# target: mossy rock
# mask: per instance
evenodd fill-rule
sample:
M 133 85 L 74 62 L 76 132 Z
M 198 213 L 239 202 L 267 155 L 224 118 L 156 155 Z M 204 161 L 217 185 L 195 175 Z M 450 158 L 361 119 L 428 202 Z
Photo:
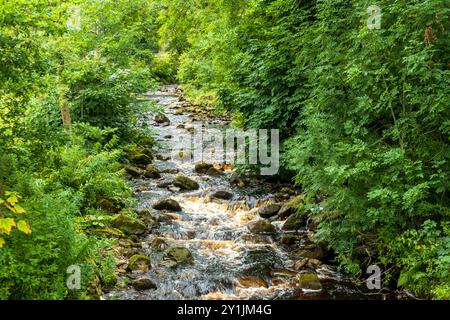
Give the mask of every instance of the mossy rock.
M 178 175 L 175 179 L 172 184 L 177 187 L 183 190 L 188 190 L 190 191 L 197 190 L 200 188 L 199 184 L 195 181 L 187 177 L 182 175 Z
M 95 207 L 107 213 L 114 214 L 120 212 L 123 206 L 122 206 L 111 200 L 104 198 L 102 198 L 98 200 Z
M 233 194 L 231 192 L 224 190 L 219 190 L 212 193 L 210 197 L 215 199 L 226 200 L 230 200 L 233 198 Z
M 157 123 L 161 124 L 163 123 L 170 124 L 170 122 L 169 118 L 165 115 L 161 113 L 157 113 L 159 114 L 155 115 L 154 120 Z
M 318 277 L 315 273 L 300 273 L 297 277 L 298 283 L 300 288 L 304 290 L 312 290 L 317 291 L 322 290 L 322 286 L 320 281 Z
M 213 166 L 212 164 L 203 163 L 199 163 L 195 165 L 195 167 L 194 171 L 197 173 L 202 174 L 206 174 L 209 169 L 214 167 Z
M 304 211 L 304 205 L 306 204 L 305 197 L 304 195 L 300 195 L 298 196 L 293 198 L 284 204 L 282 206 L 278 213 L 279 218 L 283 220 L 287 218 L 295 213 L 301 213 L 301 211 Z
M 225 175 L 224 174 L 224 172 L 220 170 L 213 167 L 212 167 L 207 170 L 206 175 L 213 177 L 217 177 Z
M 137 254 L 132 256 L 129 260 L 128 266 L 127 268 L 132 271 L 135 271 L 140 270 L 145 272 L 149 271 L 151 267 L 150 264 L 150 259 L 146 256 L 141 254 Z
M 287 219 L 283 225 L 282 230 L 285 231 L 296 231 L 300 229 L 305 226 L 306 226 L 306 221 L 305 217 L 299 216 L 297 214 L 293 214 L 295 215 L 292 215 Z
M 193 263 L 193 257 L 191 253 L 187 248 L 183 247 L 173 247 L 168 249 L 167 249 L 164 254 L 164 258 L 171 261 L 175 263 L 175 265 L 189 264 Z
M 144 234 L 147 230 L 147 226 L 142 222 L 140 220 L 129 217 L 124 214 L 120 214 L 115 216 L 111 222 L 111 225 L 116 228 L 128 235 L 140 235 Z
M 276 228 L 270 222 L 263 220 L 258 220 L 249 223 L 248 226 L 249 231 L 254 234 L 275 234 L 276 232 Z
M 141 169 L 135 166 L 130 165 L 126 165 L 125 168 L 127 174 L 134 178 L 139 178 L 143 176 L 145 172 Z
M 161 175 L 159 171 L 156 167 L 151 164 L 148 164 L 143 174 L 144 176 L 145 177 L 151 179 L 157 179 L 161 178 Z

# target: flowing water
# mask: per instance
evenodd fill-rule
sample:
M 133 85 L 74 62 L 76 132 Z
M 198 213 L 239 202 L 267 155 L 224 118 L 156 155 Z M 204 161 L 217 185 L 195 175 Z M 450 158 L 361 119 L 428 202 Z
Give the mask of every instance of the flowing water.
M 169 125 L 160 125 L 153 122 L 153 115 L 149 114 L 141 119 L 157 129 L 157 139 L 160 145 L 159 158 L 154 164 L 162 173 L 162 178 L 157 180 L 149 179 L 132 181 L 139 201 L 138 210 L 151 209 L 153 203 L 160 199 L 169 197 L 179 202 L 183 212 L 175 213 L 154 213 L 165 217 L 142 242 L 141 250 L 151 258 L 151 270 L 145 274 L 156 284 L 157 289 L 138 291 L 128 284 L 105 295 L 105 299 L 281 299 L 363 299 L 368 298 L 355 283 L 336 271 L 334 266 L 324 263 L 317 265 L 308 264 L 305 268 L 316 273 L 321 281 L 322 290 L 305 290 L 298 286 L 296 276 L 299 271 L 294 268 L 294 263 L 300 259 L 295 254 L 295 249 L 310 244 L 307 230 L 300 231 L 297 235 L 299 240 L 295 246 L 289 247 L 280 242 L 282 221 L 272 221 L 277 229 L 277 236 L 252 235 L 247 228 L 248 221 L 257 218 L 256 207 L 275 201 L 277 192 L 283 185 L 263 181 L 254 181 L 243 188 L 230 185 L 229 178 L 233 171 L 225 167 L 225 175 L 213 177 L 195 173 L 193 163 L 172 159 L 168 160 L 172 139 L 197 123 L 207 120 L 209 125 L 224 127 L 228 125 L 228 120 L 197 113 L 179 112 L 184 105 L 176 86 L 165 86 L 148 96 L 162 107 L 170 121 Z M 171 267 L 164 258 L 163 251 L 152 248 L 156 238 L 163 247 L 186 247 L 192 252 L 193 264 Z M 200 190 L 192 192 L 183 192 L 169 184 L 178 172 L 200 183 Z M 212 199 L 208 196 L 216 190 L 226 190 L 233 193 L 233 197 L 230 201 Z M 132 274 L 127 276 L 133 278 Z

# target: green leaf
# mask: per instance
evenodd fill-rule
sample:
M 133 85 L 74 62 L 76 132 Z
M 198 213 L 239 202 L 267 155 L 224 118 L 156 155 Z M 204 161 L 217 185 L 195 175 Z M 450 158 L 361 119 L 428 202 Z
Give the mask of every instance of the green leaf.
M 7 234 L 8 236 L 11 232 L 11 229 L 16 226 L 16 222 L 11 218 L 0 218 L 0 233 Z
M 18 222 L 17 225 L 18 230 L 28 235 L 29 233 L 30 235 L 32 231 L 30 227 L 26 221 L 22 220 Z

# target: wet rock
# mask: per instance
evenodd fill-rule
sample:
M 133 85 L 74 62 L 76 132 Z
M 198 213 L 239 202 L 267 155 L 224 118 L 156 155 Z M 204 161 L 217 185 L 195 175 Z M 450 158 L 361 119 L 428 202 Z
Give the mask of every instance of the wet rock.
M 167 116 L 161 113 L 157 114 L 154 118 L 154 120 L 156 123 L 163 124 L 170 124 L 170 121 Z
M 179 173 L 179 169 L 175 168 L 166 168 L 168 169 L 164 169 L 160 171 L 160 173 L 171 174 L 175 174 Z
M 212 167 L 208 169 L 206 173 L 209 176 L 214 177 L 218 177 L 224 175 L 224 174 L 225 173 L 220 170 L 213 167 Z
M 175 264 L 172 266 L 176 266 L 185 264 L 189 264 L 193 263 L 193 258 L 191 253 L 187 248 L 181 247 L 174 247 L 166 250 L 164 254 L 164 259 L 169 260 Z
M 177 115 L 183 115 L 183 113 L 184 113 L 182 109 L 179 109 L 175 110 L 174 114 Z
M 194 171 L 197 173 L 202 174 L 206 174 L 209 169 L 213 167 L 213 165 L 211 164 L 203 163 L 199 163 L 195 165 L 195 167 Z
M 243 276 L 235 279 L 234 284 L 235 286 L 245 288 L 256 288 L 261 287 L 268 288 L 268 286 L 267 282 L 263 279 L 259 277 L 253 276 Z
M 231 185 L 236 185 L 240 187 L 241 188 L 245 187 L 245 182 L 238 173 L 232 173 L 230 177 L 229 181 Z
M 150 267 L 150 259 L 146 256 L 141 254 L 137 254 L 132 256 L 129 260 L 128 266 L 127 269 L 131 271 L 136 271 L 140 270 L 145 272 L 149 271 Z
M 296 215 L 291 215 L 285 222 L 283 225 L 282 230 L 285 231 L 296 231 L 305 226 L 306 224 L 305 218 L 304 217 L 300 217 Z
M 143 175 L 147 178 L 152 179 L 157 179 L 161 178 L 161 175 L 157 168 L 151 164 L 148 164 L 146 167 L 146 168 Z
M 279 219 L 283 220 L 294 214 L 298 212 L 301 206 L 305 205 L 305 197 L 304 195 L 300 195 L 292 199 L 283 205 L 278 213 Z
M 159 188 L 163 188 L 163 189 L 168 187 L 173 183 L 170 181 L 163 181 L 158 183 L 157 183 L 156 187 Z
M 140 220 L 129 217 L 123 214 L 120 214 L 115 216 L 111 222 L 111 225 L 116 228 L 129 235 L 140 235 L 144 234 L 147 230 L 147 226 L 142 222 Z
M 269 277 L 272 270 L 280 266 L 282 262 L 281 258 L 277 254 L 270 246 L 258 248 L 247 250 L 243 255 L 242 266 L 238 271 L 239 274 L 243 276 L 255 276 L 264 278 Z
M 309 259 L 308 258 L 304 258 L 300 260 L 299 260 L 294 263 L 294 269 L 298 271 L 304 268 L 304 267 L 308 262 Z
M 322 289 L 322 286 L 320 281 L 317 275 L 313 273 L 302 273 L 297 276 L 298 283 L 300 288 L 304 290 L 312 290 L 316 291 Z
M 185 124 L 179 124 L 175 127 L 178 129 L 185 129 Z
M 292 234 L 284 234 L 281 238 L 281 243 L 288 246 L 294 245 L 299 239 L 298 235 Z
M 166 198 L 168 199 L 162 199 L 156 202 L 152 207 L 157 210 L 165 210 L 169 211 L 178 212 L 182 211 L 182 209 L 179 203 L 176 201 L 172 199 Z
M 319 260 L 324 258 L 325 257 L 325 253 L 323 249 L 319 245 L 313 244 L 311 245 L 305 246 L 296 250 L 292 252 L 293 255 L 299 257 L 314 259 L 318 259 Z
M 183 190 L 197 190 L 200 188 L 199 184 L 195 181 L 187 177 L 182 175 L 178 175 L 175 179 L 172 184 L 177 187 Z
M 276 278 L 289 278 L 293 277 L 297 275 L 297 272 L 288 269 L 284 269 L 282 268 L 280 269 L 275 269 L 271 271 L 270 276 Z
M 158 287 L 147 277 L 142 277 L 132 281 L 132 286 L 137 290 L 141 291 L 146 290 L 150 290 L 155 289 Z
M 128 164 L 125 168 L 127 174 L 134 178 L 140 178 L 144 173 L 145 172 L 141 169 L 137 167 L 129 165 Z
M 141 153 L 134 153 L 129 156 L 131 163 L 138 165 L 142 165 L 144 166 L 151 163 L 153 160 L 153 156 L 152 158 L 149 154 Z
M 167 249 L 168 245 L 162 238 L 154 238 L 150 243 L 150 248 L 153 250 L 158 251 L 162 251 Z
M 321 265 L 322 263 L 323 262 L 317 259 L 308 259 L 308 264 L 313 265 L 311 266 L 317 267 Z
M 231 200 L 233 198 L 233 194 L 230 192 L 224 190 L 220 190 L 211 194 L 211 198 L 219 199 L 224 200 Z
M 263 218 L 267 219 L 276 215 L 280 209 L 281 207 L 280 205 L 276 204 L 269 204 L 258 209 L 258 214 Z
M 162 138 L 167 139 L 172 139 L 173 137 L 174 136 L 169 134 L 167 135 L 166 135 Z M 158 160 L 162 160 L 164 161 L 166 160 L 160 159 Z
M 275 234 L 276 232 L 276 228 L 269 222 L 265 220 L 257 220 L 249 223 L 247 226 L 250 232 L 254 234 Z

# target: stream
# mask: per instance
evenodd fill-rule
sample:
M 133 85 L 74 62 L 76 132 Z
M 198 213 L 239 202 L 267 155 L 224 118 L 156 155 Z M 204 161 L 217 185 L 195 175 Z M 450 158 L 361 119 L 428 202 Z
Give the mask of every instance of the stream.
M 230 182 L 236 175 L 229 165 L 215 166 L 222 173 L 215 175 L 195 172 L 195 163 L 170 157 L 173 138 L 192 129 L 197 123 L 226 129 L 229 124 L 228 119 L 214 116 L 207 110 L 189 107 L 176 85 L 160 87 L 156 92 L 149 93 L 147 98 L 157 102 L 170 122 L 155 121 L 154 114 L 145 114 L 141 120 L 156 130 L 156 137 L 159 147 L 156 151 L 159 155 L 153 164 L 162 175 L 157 179 L 136 179 L 132 181 L 138 202 L 137 209 L 149 211 L 159 222 L 149 224 L 150 233 L 140 240 L 141 245 L 139 251 L 150 258 L 150 270 L 129 272 L 123 275 L 124 282 L 104 295 L 104 299 L 134 300 L 265 299 L 373 299 L 374 295 L 368 296 L 364 287 L 337 271 L 335 267 L 311 240 L 311 233 L 304 227 L 296 231 L 282 232 L 284 221 L 275 216 L 267 219 L 276 229 L 275 234 L 252 233 L 248 226 L 251 222 L 260 220 L 259 210 L 270 204 L 283 203 L 300 194 L 293 186 L 264 180 Z M 187 248 L 191 255 L 189 263 L 177 264 L 167 259 L 168 248 Z M 200 184 L 198 190 L 187 191 L 170 184 L 180 173 Z M 153 209 L 154 203 L 167 197 L 179 203 L 182 210 L 177 212 Z M 139 290 L 129 283 L 138 277 L 147 277 L 154 285 L 151 289 Z M 224 191 L 221 197 L 213 196 L 216 191 Z M 300 282 L 301 274 L 310 275 Z

